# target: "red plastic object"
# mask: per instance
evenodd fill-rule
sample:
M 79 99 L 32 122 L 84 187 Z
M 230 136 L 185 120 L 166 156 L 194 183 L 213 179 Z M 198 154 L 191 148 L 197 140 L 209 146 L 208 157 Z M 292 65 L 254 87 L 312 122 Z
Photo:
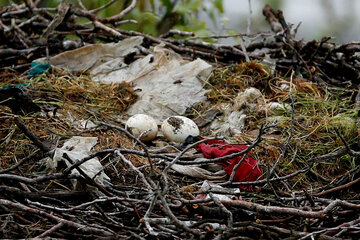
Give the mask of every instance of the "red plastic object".
M 196 150 L 202 152 L 205 157 L 210 159 L 215 158 L 226 156 L 234 153 L 243 151 L 248 147 L 244 145 L 228 144 L 222 140 L 210 140 L 203 143 L 199 144 L 195 147 Z M 253 158 L 248 153 L 248 155 L 237 169 L 233 179 L 234 182 L 240 182 L 260 180 L 263 179 L 261 170 L 258 165 L 258 161 Z M 243 156 L 238 156 L 233 158 L 227 159 L 216 163 L 224 166 L 225 171 L 229 177 L 232 173 L 234 166 L 241 160 Z M 251 190 L 254 188 L 251 186 L 244 185 L 239 187 L 243 189 Z

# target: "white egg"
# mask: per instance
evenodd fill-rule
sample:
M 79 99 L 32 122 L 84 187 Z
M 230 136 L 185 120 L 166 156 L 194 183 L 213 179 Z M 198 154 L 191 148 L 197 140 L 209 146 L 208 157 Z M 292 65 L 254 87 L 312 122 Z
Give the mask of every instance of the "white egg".
M 186 117 L 180 116 L 173 116 L 168 118 L 163 122 L 161 126 L 161 130 L 163 134 L 168 140 L 172 142 L 183 143 L 185 140 L 189 135 L 194 136 L 199 136 L 200 132 L 198 126 L 190 119 Z
M 158 127 L 155 120 L 151 117 L 147 115 L 143 114 L 136 114 L 127 120 L 125 128 L 136 137 L 139 137 L 143 132 L 148 131 L 149 131 L 140 138 L 140 140 L 144 142 L 153 140 L 157 135 L 158 131 Z

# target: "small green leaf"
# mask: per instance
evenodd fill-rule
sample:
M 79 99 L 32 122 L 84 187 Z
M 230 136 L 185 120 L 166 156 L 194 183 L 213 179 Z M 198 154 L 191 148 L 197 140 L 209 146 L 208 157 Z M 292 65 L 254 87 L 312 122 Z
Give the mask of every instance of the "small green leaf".
M 173 5 L 171 1 L 169 0 L 160 0 L 163 6 L 164 5 L 166 8 L 166 12 L 169 13 L 172 11 Z
M 224 13 L 223 0 L 213 0 L 213 4 L 217 10 L 221 13 Z
M 201 0 L 193 0 L 191 1 L 187 0 L 183 0 L 182 2 L 177 5 L 176 6 L 174 10 L 174 11 L 183 15 L 184 15 L 190 12 L 195 12 L 199 10 L 203 3 L 203 1 Z

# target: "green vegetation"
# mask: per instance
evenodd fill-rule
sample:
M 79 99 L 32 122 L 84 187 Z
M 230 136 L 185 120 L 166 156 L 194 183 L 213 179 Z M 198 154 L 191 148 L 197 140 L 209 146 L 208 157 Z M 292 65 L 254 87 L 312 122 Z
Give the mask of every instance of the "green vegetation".
M 286 153 L 282 158 L 279 164 L 283 167 L 278 171 L 282 174 L 289 174 L 311 165 L 311 159 L 337 150 L 343 147 L 343 143 L 334 128 L 337 128 L 349 145 L 357 141 L 358 137 L 356 118 L 358 109 L 354 108 L 354 103 L 349 99 L 340 96 L 346 93 L 346 89 L 336 88 L 336 90 L 328 88 L 322 89 L 312 82 L 305 79 L 272 75 L 267 67 L 254 61 L 252 62 L 218 68 L 214 70 L 205 87 L 210 90 L 207 95 L 213 106 L 224 104 L 236 105 L 238 94 L 243 92 L 250 87 L 254 87 L 260 90 L 262 95 L 261 99 L 257 101 L 258 106 L 255 111 L 247 112 L 248 116 L 244 133 L 232 140 L 236 142 L 252 142 L 257 136 L 257 129 L 262 125 L 276 121 L 278 126 L 268 135 L 263 135 L 262 148 L 257 148 L 254 152 L 266 165 L 272 166 L 280 156 L 282 147 L 288 140 L 292 133 Z M 343 174 L 350 169 L 356 168 L 355 157 L 345 155 L 337 160 L 322 161 L 324 162 L 312 164 L 312 170 L 315 175 L 323 177 Z M 294 101 L 294 115 L 292 119 L 292 111 L 285 108 L 275 112 L 265 108 L 265 103 L 276 102 L 291 105 L 290 94 Z M 317 185 L 305 178 L 294 179 L 293 187 L 302 188 L 308 185 Z M 199 107 L 197 114 L 204 115 Z
M 199 14 L 206 14 L 213 22 L 216 26 L 216 22 L 220 15 L 224 13 L 223 0 L 157 0 L 138 0 L 136 8 L 131 11 L 125 18 L 137 21 L 137 23 L 127 23 L 120 26 L 122 29 L 129 30 L 133 30 L 157 36 L 161 34 L 165 33 L 171 29 L 194 32 L 198 36 L 205 36 L 209 35 L 210 31 L 207 27 L 205 21 L 199 21 Z M 116 1 L 109 7 L 104 9 L 97 13 L 97 16 L 102 17 L 108 17 L 116 14 L 120 12 L 130 4 L 132 0 L 126 0 L 122 1 Z M 83 5 L 89 10 L 97 8 L 105 4 L 110 0 L 83 0 Z M 63 1 L 59 0 L 46 0 L 40 2 L 39 7 L 55 7 Z M 5 6 L 9 4 L 9 0 L 2 0 L 0 3 L 1 6 Z M 74 0 L 67 0 L 66 2 L 74 4 L 78 6 L 78 1 Z M 15 3 L 20 3 L 23 1 L 16 0 Z

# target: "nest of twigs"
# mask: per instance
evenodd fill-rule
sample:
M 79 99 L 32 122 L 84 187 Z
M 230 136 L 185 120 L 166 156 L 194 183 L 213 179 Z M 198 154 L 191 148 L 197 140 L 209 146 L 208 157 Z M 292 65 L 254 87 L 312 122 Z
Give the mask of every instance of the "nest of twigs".
M 20 87 L 42 111 L 23 115 L 14 114 L 8 106 L 1 106 L 0 120 L 0 210 L 1 238 L 30 238 L 39 237 L 93 239 L 97 238 L 132 239 L 267 239 L 356 239 L 359 233 L 359 183 L 358 102 L 359 67 L 358 54 L 360 50 L 358 42 L 339 45 L 328 43 L 329 39 L 307 42 L 295 40 L 281 13 L 265 6 L 264 13 L 272 27 L 273 33 L 246 35 L 237 35 L 249 41 L 245 46 L 226 46 L 202 42 L 197 38 L 178 39 L 169 37 L 157 38 L 139 33 L 124 31 L 113 26 L 133 7 L 134 1 L 119 15 L 108 18 L 99 18 L 92 12 L 62 3 L 57 9 L 40 9 L 26 1 L 25 5 L 0 8 L 0 47 L 1 87 Z M 218 65 L 204 84 L 208 100 L 190 108 L 187 115 L 200 124 L 202 134 L 212 138 L 211 121 L 226 114 L 220 110 L 224 104 L 238 106 L 238 95 L 251 87 L 258 89 L 262 96 L 258 101 L 258 107 L 273 101 L 289 106 L 275 110 L 257 108 L 248 115 L 243 134 L 229 137 L 227 142 L 248 145 L 253 158 L 257 159 L 263 172 L 263 179 L 249 182 L 217 181 L 223 188 L 202 189 L 203 180 L 182 175 L 171 170 L 170 164 L 209 166 L 214 163 L 214 159 L 205 160 L 193 148 L 196 143 L 180 150 L 161 139 L 145 145 L 124 129 L 122 117 L 127 108 L 138 99 L 130 84 L 105 84 L 92 82 L 87 73 L 72 73 L 54 68 L 37 77 L 30 77 L 18 72 L 29 69 L 31 61 L 39 57 L 45 57 L 51 43 L 50 55 L 66 50 L 63 40 L 70 32 L 78 36 L 78 47 L 90 41 L 100 40 L 110 42 L 136 35 L 145 36 L 145 48 L 162 42 L 188 59 L 200 57 Z M 56 169 L 49 169 L 44 158 L 53 156 L 54 149 L 61 147 L 71 136 L 98 137 L 91 157 L 81 159 L 69 166 L 60 164 Z M 112 182 L 103 185 L 83 173 L 74 176 L 71 171 L 94 156 L 98 158 Z M 87 17 L 94 27 L 76 22 L 77 17 Z M 259 63 L 266 57 L 272 59 L 270 64 Z M 238 187 L 251 185 L 252 192 Z M 265 37 L 274 41 L 257 41 Z M 76 178 L 78 185 L 72 184 Z M 230 198 L 224 200 L 222 194 Z

